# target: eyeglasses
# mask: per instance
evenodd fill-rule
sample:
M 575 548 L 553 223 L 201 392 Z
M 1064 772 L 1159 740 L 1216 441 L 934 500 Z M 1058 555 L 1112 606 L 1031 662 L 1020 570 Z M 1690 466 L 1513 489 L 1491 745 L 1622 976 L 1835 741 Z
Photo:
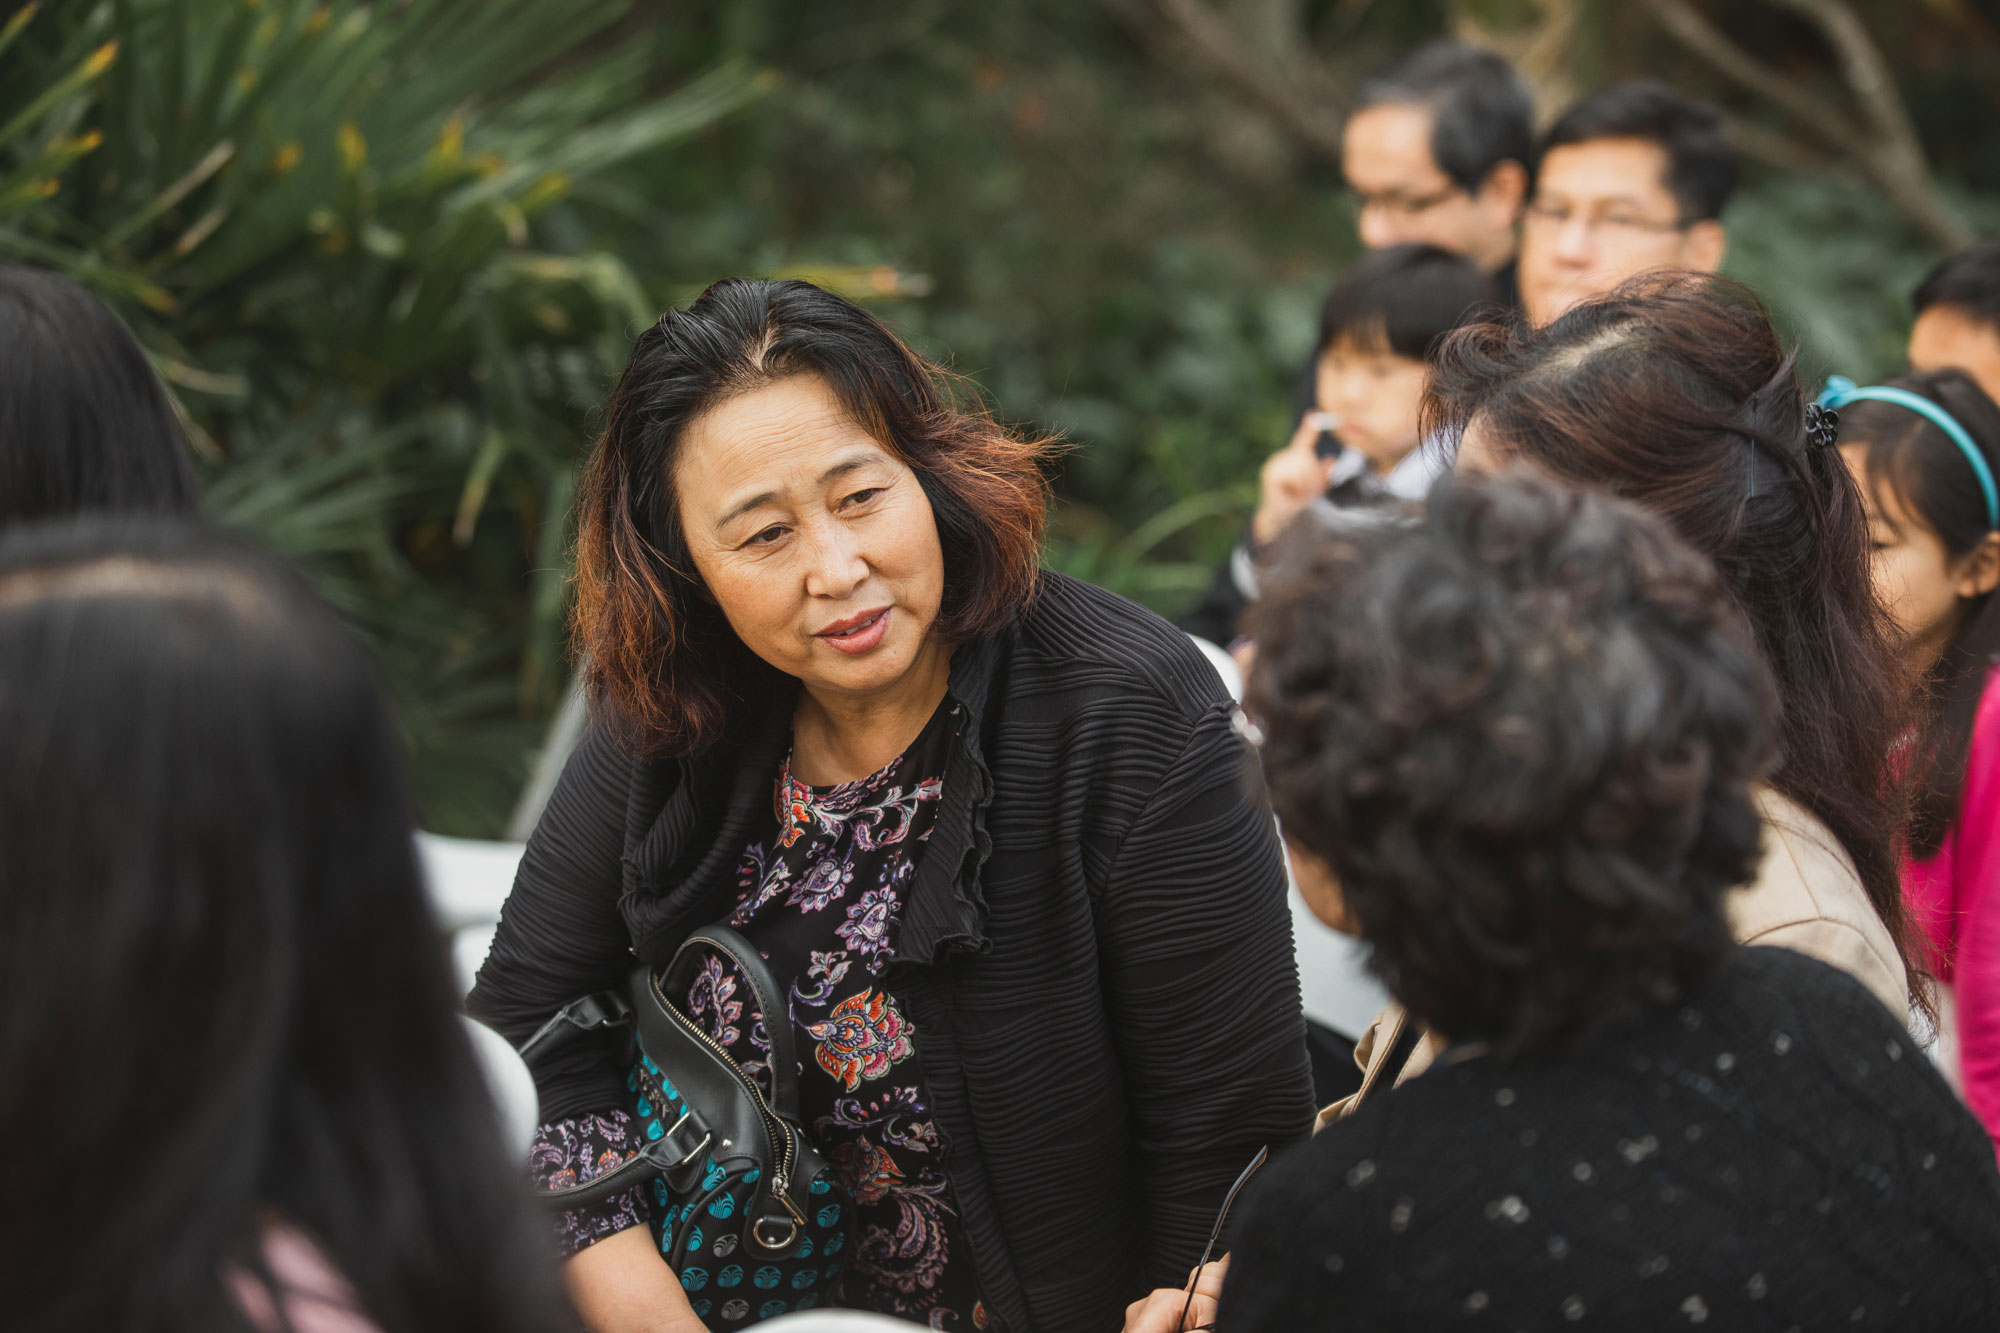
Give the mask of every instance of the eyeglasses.
M 1583 213 L 1571 205 L 1533 201 L 1525 208 L 1525 225 L 1533 230 L 1560 231 L 1580 216 L 1585 231 L 1614 243 L 1685 231 L 1691 224 L 1685 220 L 1662 221 L 1643 218 L 1617 207 L 1594 213 Z
M 1465 192 L 1459 185 L 1450 184 L 1428 195 L 1409 195 L 1392 192 L 1357 195 L 1362 212 L 1373 210 L 1407 219 L 1414 218 L 1439 206 Z
M 1268 1160 L 1268 1146 L 1261 1148 L 1250 1163 L 1245 1167 L 1227 1193 L 1201 1257 L 1190 1276 L 1183 1311 L 1175 1327 L 1184 1330 L 1201 1273 L 1210 1261 L 1233 1205 L 1238 1195 L 1254 1174 Z M 1212 1328 L 1212 1325 L 1204 1325 L 1192 1333 Z

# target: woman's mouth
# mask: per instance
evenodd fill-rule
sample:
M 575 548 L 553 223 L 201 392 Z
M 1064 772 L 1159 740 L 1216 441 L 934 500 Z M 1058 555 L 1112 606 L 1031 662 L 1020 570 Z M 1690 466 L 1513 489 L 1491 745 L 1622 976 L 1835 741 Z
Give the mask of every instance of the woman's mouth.
M 880 644 L 886 635 L 891 608 L 883 607 L 834 622 L 814 636 L 842 653 L 858 655 L 868 652 Z

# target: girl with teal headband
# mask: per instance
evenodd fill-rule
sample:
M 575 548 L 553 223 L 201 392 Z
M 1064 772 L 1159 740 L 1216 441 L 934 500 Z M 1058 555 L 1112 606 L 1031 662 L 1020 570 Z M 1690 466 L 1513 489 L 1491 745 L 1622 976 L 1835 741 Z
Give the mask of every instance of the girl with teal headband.
M 1902 874 L 1905 899 L 1929 946 L 1931 971 L 1940 983 L 1941 1059 L 1991 1133 L 2000 1138 L 2000 678 L 1994 671 L 2000 652 L 2000 499 L 1994 476 L 2000 469 L 2000 410 L 1964 372 L 1948 369 L 1899 377 L 1869 388 L 1833 380 L 1820 403 L 1839 412 L 1838 443 L 1867 501 L 1877 591 L 1902 634 L 1904 662 L 1924 688 L 1919 728 L 1905 754 L 1913 807 Z

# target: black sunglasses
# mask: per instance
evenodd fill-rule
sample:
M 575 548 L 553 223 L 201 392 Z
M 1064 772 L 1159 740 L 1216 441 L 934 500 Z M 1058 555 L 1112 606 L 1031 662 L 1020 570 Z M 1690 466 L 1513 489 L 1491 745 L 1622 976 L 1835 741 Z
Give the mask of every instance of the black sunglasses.
M 1209 1263 L 1237 1196 L 1254 1174 L 1268 1160 L 1268 1146 L 1261 1148 L 1228 1190 L 1200 1259 L 1190 1276 L 1182 1313 L 1175 1327 L 1184 1330 L 1202 1269 Z M 1194 1333 L 1213 1328 L 1212 1323 L 1200 1326 Z

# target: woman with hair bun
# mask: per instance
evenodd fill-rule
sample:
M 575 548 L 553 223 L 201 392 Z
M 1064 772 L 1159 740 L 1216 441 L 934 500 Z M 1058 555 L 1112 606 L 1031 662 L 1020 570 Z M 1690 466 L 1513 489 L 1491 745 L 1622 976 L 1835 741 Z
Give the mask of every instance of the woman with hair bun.
M 725 280 L 641 335 L 612 401 L 581 501 L 576 637 L 589 652 L 597 715 L 530 843 L 470 1007 L 518 1044 L 579 995 L 618 986 L 635 956 L 657 969 L 694 930 L 726 920 L 766 959 L 789 1013 L 763 1014 L 736 966 L 714 953 L 674 997 L 741 1066 L 760 1070 L 783 1023 L 798 1053 L 801 1124 L 857 1199 L 855 1241 L 836 1301 L 948 1329 L 1101 1330 L 1140 1290 L 1186 1271 L 1243 1162 L 1308 1131 L 1312 1105 L 1283 871 L 1268 810 L 1243 787 L 1243 752 L 1220 681 L 1187 638 L 1123 599 L 1039 569 L 1045 444 L 1005 432 L 867 312 L 803 282 Z M 662 1259 L 650 1194 L 634 1189 L 559 1222 L 573 1295 L 598 1331 L 741 1324 L 747 1303 Z M 544 1119 L 535 1174 L 585 1181 L 640 1147 L 617 1055 L 587 1043 L 538 1068 Z M 759 1314 L 797 1298 L 765 1291 Z
M 1458 331 L 1435 356 L 1426 419 L 1432 433 L 1457 441 L 1459 471 L 1493 470 L 1518 461 L 1571 484 L 1606 490 L 1660 516 L 1681 539 L 1714 562 L 1723 586 L 1746 619 L 1775 682 L 1776 764 L 1755 797 L 1766 831 L 1757 874 L 1729 899 L 1729 919 L 1739 942 L 1780 945 L 1818 957 L 1861 980 L 1900 1022 L 1930 1005 L 1901 893 L 1895 854 L 1902 807 L 1887 773 L 1906 714 L 1904 675 L 1893 647 L 1893 627 L 1874 596 L 1863 498 L 1835 448 L 1831 420 L 1809 401 L 1767 312 L 1747 287 L 1710 274 L 1668 273 L 1644 276 L 1541 327 L 1482 325 Z M 1367 1093 L 1402 1032 L 1402 1015 L 1392 1007 L 1357 1047 Z M 1437 1043 L 1420 1041 L 1401 1073 L 1410 1077 L 1427 1065 Z
M 1896 625 L 1903 664 L 1920 686 L 1921 715 L 1903 754 L 1914 797 L 1902 873 L 1906 903 L 1927 944 L 1928 967 L 1938 980 L 1945 1005 L 1943 1062 L 1990 1133 L 2000 1138 L 2000 688 L 1994 673 L 2000 652 L 2000 529 L 2000 410 L 1965 371 L 1946 369 L 1896 377 L 1876 386 L 1831 383 L 1821 401 L 1839 411 L 1839 443 L 1867 504 L 1877 588 Z

